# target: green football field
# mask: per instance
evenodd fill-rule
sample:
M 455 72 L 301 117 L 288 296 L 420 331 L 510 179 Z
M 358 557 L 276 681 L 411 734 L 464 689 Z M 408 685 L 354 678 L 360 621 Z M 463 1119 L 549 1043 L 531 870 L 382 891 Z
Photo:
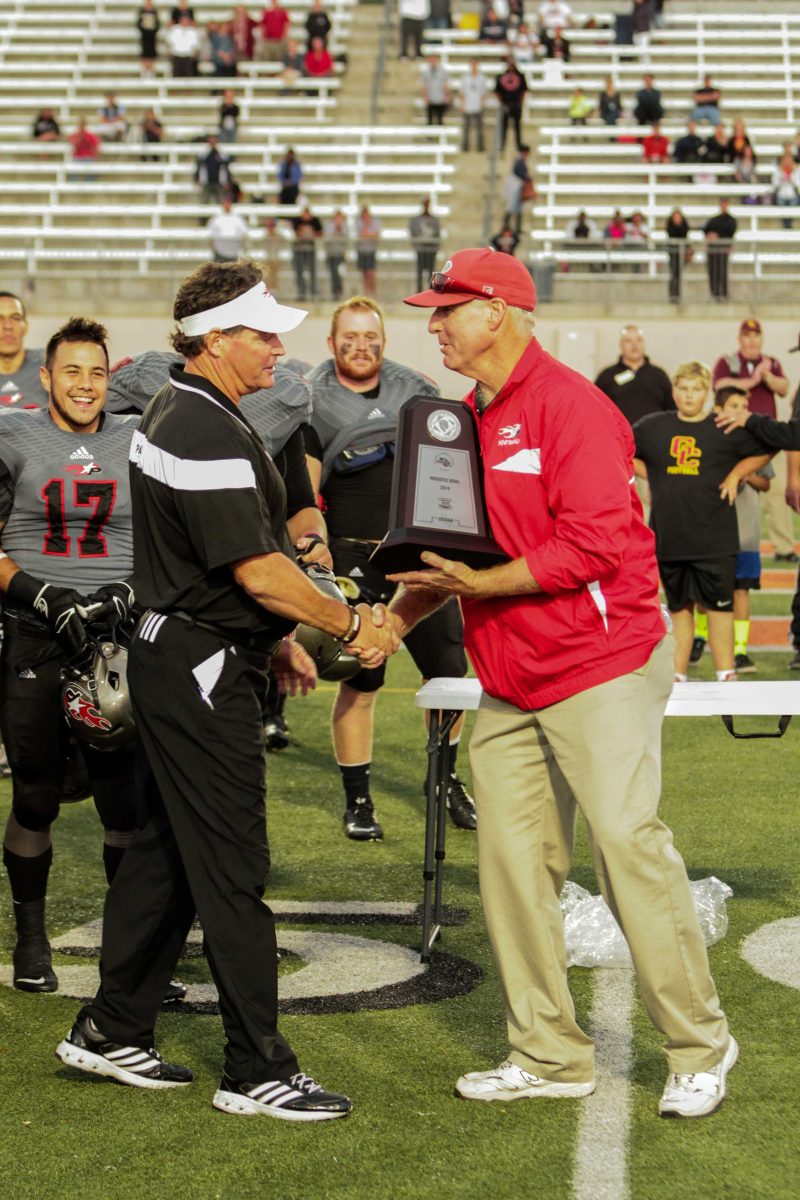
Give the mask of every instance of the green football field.
M 800 718 L 780 742 L 734 742 L 716 718 L 666 721 L 663 811 L 694 880 L 714 874 L 733 888 L 728 935 L 710 951 L 717 985 L 742 1051 L 723 1108 L 711 1118 L 695 1122 L 660 1121 L 655 1110 L 667 1067 L 627 971 L 571 970 L 571 981 L 581 1022 L 598 1034 L 598 1092 L 586 1101 L 543 1100 L 485 1105 L 454 1100 L 451 1087 L 460 1072 L 494 1066 L 507 1052 L 502 1004 L 481 920 L 472 834 L 449 830 L 444 897 L 454 923 L 446 927 L 433 973 L 367 997 L 349 938 L 369 939 L 366 958 L 384 961 L 419 945 L 419 924 L 388 921 L 383 903 L 420 901 L 425 758 L 412 663 L 402 654 L 392 664 L 380 707 L 372 791 L 387 834 L 382 844 L 352 844 L 342 835 L 340 790 L 329 744 L 330 684 L 306 700 L 290 702 L 291 748 L 270 758 L 269 828 L 274 863 L 267 896 L 277 901 L 362 902 L 359 914 L 278 923 L 286 987 L 303 978 L 303 938 L 311 937 L 343 1001 L 294 1005 L 281 1023 L 305 1070 L 354 1098 L 351 1118 L 312 1127 L 213 1112 L 210 1101 L 219 1076 L 222 1038 L 218 1016 L 186 1011 L 164 1013 L 159 1026 L 159 1049 L 196 1072 L 192 1088 L 153 1094 L 80 1075 L 58 1064 L 52 1051 L 71 1024 L 78 1002 L 66 995 L 23 995 L 0 985 L 0 1197 L 21 1198 L 241 1200 L 262 1195 L 276 1200 L 525 1197 L 547 1200 L 716 1200 L 779 1200 L 800 1195 L 798 1051 L 800 999 L 796 990 L 754 969 L 741 953 L 745 938 L 782 919 L 761 966 L 770 974 L 797 975 L 800 915 L 798 768 L 800 764 Z M 51 935 L 78 944 L 75 930 L 101 915 L 100 827 L 90 802 L 65 808 L 55 830 L 56 854 L 49 901 Z M 12 942 L 7 883 L 0 885 L 0 971 L 7 984 Z M 787 655 L 760 653 L 758 678 L 790 678 Z M 596 892 L 584 839 L 580 838 L 572 879 Z M 56 955 L 61 980 L 91 968 L 96 959 Z M 204 959 L 182 961 L 179 975 L 190 984 L 207 981 Z M 0 799 L 3 823 L 10 798 L 6 781 Z M 454 979 L 467 991 L 446 997 Z M 696 677 L 711 677 L 707 656 Z

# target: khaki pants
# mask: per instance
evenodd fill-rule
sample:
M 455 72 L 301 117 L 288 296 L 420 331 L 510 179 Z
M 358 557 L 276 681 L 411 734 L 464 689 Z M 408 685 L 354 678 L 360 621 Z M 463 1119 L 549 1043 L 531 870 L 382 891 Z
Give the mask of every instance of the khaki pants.
M 792 518 L 792 513 L 785 501 L 785 494 L 787 479 L 787 467 L 785 454 L 781 452 L 774 457 L 771 464 L 774 472 L 769 491 L 761 494 L 763 505 L 767 515 L 767 533 L 773 543 L 774 553 L 786 555 L 794 551 L 794 536 Z
M 671 832 L 658 818 L 662 720 L 673 677 L 673 640 L 666 637 L 643 668 L 534 713 L 485 697 L 469 745 L 478 817 L 478 858 L 481 896 L 490 939 L 505 995 L 512 1062 L 546 1079 L 578 1083 L 594 1077 L 593 1044 L 577 1025 L 568 983 L 559 895 L 571 863 L 577 808 L 582 811 L 589 827 L 594 865 L 600 889 L 628 940 L 644 1004 L 655 1026 L 666 1036 L 670 1071 L 699 1073 L 721 1061 L 729 1034 L 711 976 L 683 861 L 674 847 Z

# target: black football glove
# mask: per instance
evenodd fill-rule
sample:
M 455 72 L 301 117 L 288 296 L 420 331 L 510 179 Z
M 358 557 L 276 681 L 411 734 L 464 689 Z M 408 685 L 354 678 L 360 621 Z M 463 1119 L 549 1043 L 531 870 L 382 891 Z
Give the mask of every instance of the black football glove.
M 79 610 L 88 603 L 87 597 L 73 590 L 52 584 L 48 584 L 20 569 L 11 579 L 6 594 L 12 604 L 27 607 L 47 623 L 59 645 L 70 658 L 77 655 L 85 648 L 88 639 Z
M 104 622 L 114 630 L 119 626 L 132 623 L 135 597 L 132 587 L 126 581 L 118 581 L 103 586 L 92 593 L 88 600 L 85 614 L 90 623 Z

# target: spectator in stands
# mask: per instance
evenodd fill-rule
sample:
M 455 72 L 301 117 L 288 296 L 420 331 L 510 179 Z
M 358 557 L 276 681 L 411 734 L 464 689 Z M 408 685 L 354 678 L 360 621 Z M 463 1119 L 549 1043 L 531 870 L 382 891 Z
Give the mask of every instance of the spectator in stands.
M 508 32 L 508 46 L 509 54 L 514 56 L 515 61 L 525 64 L 533 62 L 540 43 L 539 37 L 530 29 L 525 21 L 520 21 L 516 29 Z
M 283 240 L 280 234 L 277 221 L 272 216 L 264 219 L 263 258 L 263 269 L 264 279 L 270 291 L 275 291 L 278 287 L 280 267 L 280 252 Z
M 719 301 L 728 299 L 728 288 L 729 260 L 737 227 L 736 219 L 729 212 L 730 202 L 727 197 L 719 200 L 719 212 L 707 221 L 703 228 L 706 239 L 706 258 L 711 297 Z
M 476 138 L 476 147 L 478 152 L 484 152 L 483 108 L 489 85 L 487 79 L 480 70 L 479 59 L 472 59 L 467 73 L 461 77 L 459 96 L 459 105 L 463 121 L 462 152 L 470 150 L 471 132 L 474 128 Z
M 288 38 L 282 57 L 282 79 L 285 84 L 290 85 L 297 81 L 303 75 L 305 57 L 296 39 Z
M 763 330 L 759 321 L 751 317 L 742 321 L 739 327 L 737 351 L 720 357 L 714 366 L 713 379 L 715 388 L 737 387 L 747 393 L 749 412 L 775 418 L 777 414 L 777 399 L 788 395 L 789 385 L 780 361 L 763 353 Z M 794 563 L 799 560 L 795 552 L 791 514 L 785 503 L 786 477 L 786 462 L 783 454 L 778 454 L 773 461 L 776 486 L 764 500 L 769 535 L 773 542 L 776 561 Z
M 656 12 L 655 5 L 655 0 L 633 0 L 633 8 L 631 16 L 631 24 L 634 44 L 642 50 L 646 51 L 649 46 L 651 29 Z M 643 64 L 649 60 L 643 54 L 642 59 Z
M 698 123 L 703 120 L 709 121 L 712 125 L 717 126 L 722 122 L 719 107 L 721 96 L 720 90 L 713 84 L 711 75 L 706 74 L 702 82 L 695 90 L 693 94 L 694 107 L 690 115 L 690 119 Z
M 238 135 L 238 123 L 240 115 L 240 108 L 236 100 L 233 89 L 225 88 L 219 110 L 219 130 L 218 134 L 220 142 L 227 144 L 235 143 Z
M 736 118 L 733 123 L 732 132 L 727 145 L 727 161 L 734 162 L 743 155 L 744 149 L 749 148 L 753 153 L 755 159 L 755 152 L 749 137 L 747 133 L 744 121 L 740 118 Z
M 194 77 L 197 73 L 197 63 L 201 48 L 201 35 L 188 12 L 183 12 L 179 21 L 171 26 L 167 34 L 167 40 L 171 61 L 173 77 Z
M 636 94 L 636 101 L 634 111 L 634 116 L 637 123 L 641 125 L 651 125 L 661 121 L 665 115 L 660 92 L 654 85 L 653 76 L 646 73 L 643 77 L 643 86 Z
M 143 145 L 159 144 L 163 139 L 164 128 L 154 109 L 150 108 L 144 114 L 141 124 L 141 134 Z M 142 153 L 142 161 L 159 161 L 159 156 L 155 154 Z
M 425 101 L 428 125 L 443 125 L 444 117 L 451 100 L 451 92 L 447 72 L 441 64 L 440 56 L 436 54 L 431 54 L 428 59 L 427 65 L 421 71 L 421 93 Z
M 316 78 L 331 76 L 334 72 L 334 61 L 323 40 L 316 36 L 311 40 L 311 45 L 304 58 L 304 74 L 309 77 Z
M 723 125 L 720 123 L 714 127 L 713 134 L 705 141 L 705 152 L 703 158 L 704 163 L 715 164 L 730 161 L 728 154 L 729 139 Z
M 513 226 L 518 234 L 521 234 L 522 215 L 525 202 L 532 200 L 535 195 L 535 189 L 528 163 L 530 147 L 524 144 L 520 148 L 519 152 L 503 182 L 502 193 L 504 209 L 503 225 Z
M 594 106 L 589 97 L 585 95 L 582 87 L 576 86 L 571 95 L 567 114 L 572 125 L 577 125 L 585 126 L 592 115 L 594 111 Z
M 250 16 L 244 5 L 238 5 L 234 8 L 231 24 L 231 32 L 235 48 L 237 62 L 250 61 L 254 58 L 255 42 L 255 32 L 258 26 L 258 22 Z
M 622 112 L 622 102 L 620 94 L 611 77 L 606 78 L 604 87 L 598 98 L 598 107 L 601 118 L 606 125 L 611 126 L 616 125 Z
M 194 174 L 194 179 L 200 189 L 200 200 L 202 204 L 220 203 L 224 189 L 229 189 L 232 184 L 230 157 L 219 149 L 218 139 L 216 135 L 209 135 L 206 150 L 197 157 Z
M 614 243 L 621 244 L 625 239 L 627 231 L 627 224 L 619 209 L 613 211 L 611 219 L 606 227 L 604 231 L 604 238 Z
M 421 211 L 410 219 L 409 232 L 412 244 L 416 254 L 416 290 L 421 291 L 424 286 L 428 286 L 429 279 L 435 268 L 435 262 L 441 240 L 441 226 L 439 220 L 430 210 L 430 199 L 426 196 L 421 203 Z
M 690 231 L 689 225 L 680 208 L 674 208 L 668 217 L 665 227 L 668 240 L 667 245 L 669 275 L 668 296 L 670 303 L 677 304 L 681 301 L 684 269 L 691 262 L 692 250 L 688 240 Z
M 651 133 L 642 139 L 643 155 L 643 160 L 648 163 L 666 163 L 669 159 L 669 146 L 668 139 L 661 131 L 659 123 L 654 123 Z
M 757 163 L 755 154 L 748 141 L 743 147 L 739 155 L 733 160 L 734 174 L 737 183 L 757 185 Z M 760 196 L 755 192 L 742 197 L 742 202 L 746 204 L 760 204 Z
M 349 239 L 349 233 L 346 216 L 341 209 L 337 209 L 324 224 L 324 245 L 326 261 L 330 279 L 331 296 L 335 301 L 339 301 L 343 295 L 344 283 L 343 276 Z
M 430 15 L 429 0 L 398 0 L 398 13 L 400 21 L 399 38 L 399 58 L 403 60 L 422 57 L 421 49 L 425 26 L 426 22 Z
M 587 217 L 585 210 L 580 210 L 577 215 L 567 226 L 565 230 L 565 236 L 568 240 L 595 241 L 600 240 L 601 235 L 595 223 Z
M 500 43 L 507 41 L 508 26 L 507 21 L 500 18 L 491 3 L 483 13 L 480 24 L 479 33 L 479 41 L 487 43 Z
M 154 5 L 154 0 L 143 0 L 142 6 L 137 15 L 136 26 L 140 35 L 140 61 L 143 74 L 152 76 L 158 55 L 157 48 L 157 36 L 160 29 L 160 17 Z
M 522 145 L 521 124 L 524 101 L 527 90 L 527 83 L 524 75 L 518 68 L 513 58 L 509 57 L 505 69 L 496 79 L 494 90 L 501 107 L 501 119 L 500 150 L 504 150 L 509 123 L 513 126 L 516 146 L 518 153 Z
M 697 133 L 697 127 L 694 121 L 688 120 L 686 133 L 676 140 L 673 149 L 673 160 L 681 164 L 695 164 L 702 161 L 705 157 L 706 143 Z
M 36 118 L 32 127 L 32 139 L 41 142 L 50 142 L 58 140 L 61 136 L 60 127 L 50 108 L 42 108 Z
M 108 92 L 105 103 L 99 110 L 99 117 L 101 125 L 101 136 L 103 140 L 118 142 L 124 139 L 128 130 L 128 124 L 125 106 L 118 101 L 114 92 Z
M 649 242 L 650 232 L 642 213 L 637 210 L 630 217 L 626 222 L 625 241 L 640 244 Z
M 515 252 L 520 240 L 519 234 L 514 231 L 509 224 L 504 224 L 500 231 L 491 238 L 490 243 L 491 247 L 496 251 L 514 256 Z
M 288 148 L 284 157 L 279 164 L 277 174 L 279 186 L 278 203 L 289 205 L 294 204 L 297 200 L 303 175 L 303 169 L 292 148 Z
M 782 157 L 771 177 L 772 201 L 778 207 L 794 207 L 800 204 L 800 168 L 789 153 Z M 788 229 L 792 228 L 793 222 L 790 217 L 782 217 L 783 228 Z
M 357 265 L 362 277 L 362 290 L 365 295 L 374 297 L 376 293 L 377 248 L 382 234 L 381 224 L 370 212 L 368 206 L 364 205 L 360 211 L 357 226 Z
M 430 14 L 427 24 L 428 28 L 434 29 L 446 30 L 452 28 L 452 13 L 450 0 L 430 0 Z
M 208 223 L 207 228 L 214 261 L 223 262 L 234 261 L 244 257 L 249 233 L 247 224 L 242 217 L 233 211 L 233 204 L 229 195 L 223 194 L 221 211 L 213 216 Z
M 563 0 L 542 0 L 538 8 L 538 17 L 540 28 L 546 31 L 562 30 L 572 24 L 572 10 L 570 4 Z
M 570 48 L 568 40 L 564 36 L 560 27 L 552 31 L 546 30 L 541 34 L 541 45 L 546 59 L 559 61 L 565 63 L 570 62 Z
M 308 297 L 312 300 L 316 298 L 317 290 L 316 257 L 316 244 L 323 232 L 321 220 L 312 212 L 307 202 L 299 215 L 292 220 L 295 240 L 292 249 L 297 295 L 301 301 Z
M 274 62 L 280 62 L 283 54 L 291 23 L 290 15 L 285 9 L 281 7 L 280 0 L 270 0 L 270 4 L 263 9 L 260 21 L 260 34 L 259 57 L 263 60 Z
M 68 140 L 72 149 L 72 156 L 75 162 L 87 162 L 96 161 L 100 154 L 101 145 L 99 137 L 88 128 L 85 116 L 80 116 L 76 130 L 68 136 Z M 78 179 L 93 180 L 95 176 L 81 175 Z
M 332 27 L 330 17 L 323 7 L 322 0 L 312 0 L 311 7 L 305 21 L 305 26 L 307 34 L 307 48 L 311 48 L 314 38 L 320 38 L 327 49 L 328 37 Z
M 207 41 L 210 60 L 214 68 L 215 75 L 219 77 L 235 77 L 237 73 L 237 62 L 235 46 L 232 34 L 232 27 L 230 21 L 221 23 L 210 21 L 207 27 Z
M 194 10 L 190 5 L 188 0 L 178 0 L 178 4 L 173 7 L 171 11 L 170 20 L 171 25 L 179 25 L 184 17 L 187 17 L 191 23 L 195 23 L 195 17 Z

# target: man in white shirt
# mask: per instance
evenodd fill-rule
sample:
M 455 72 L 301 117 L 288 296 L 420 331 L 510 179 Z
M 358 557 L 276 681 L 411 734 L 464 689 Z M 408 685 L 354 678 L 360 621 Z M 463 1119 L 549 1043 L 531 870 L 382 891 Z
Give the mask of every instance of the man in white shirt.
M 399 58 L 404 59 L 409 57 L 418 58 L 422 57 L 422 40 L 426 22 L 430 15 L 430 7 L 429 0 L 398 0 L 398 13 L 400 20 L 400 41 Z M 409 42 L 412 53 L 409 55 Z
M 174 77 L 194 77 L 197 73 L 197 63 L 201 46 L 201 35 L 188 14 L 183 14 L 178 23 L 170 27 L 167 33 L 168 47 L 172 65 L 172 72 Z
M 475 129 L 478 152 L 484 152 L 483 109 L 484 100 L 488 89 L 488 81 L 480 71 L 479 59 L 472 59 L 469 70 L 461 79 L 459 101 L 463 122 L 462 151 L 468 151 L 470 147 L 470 130 Z
M 246 222 L 234 211 L 230 197 L 224 197 L 222 201 L 222 210 L 209 221 L 207 228 L 214 260 L 220 262 L 234 261 L 243 257 L 249 231 Z
M 547 32 L 554 32 L 558 29 L 563 30 L 572 24 L 572 10 L 570 4 L 563 0 L 543 0 L 538 9 L 540 27 Z

